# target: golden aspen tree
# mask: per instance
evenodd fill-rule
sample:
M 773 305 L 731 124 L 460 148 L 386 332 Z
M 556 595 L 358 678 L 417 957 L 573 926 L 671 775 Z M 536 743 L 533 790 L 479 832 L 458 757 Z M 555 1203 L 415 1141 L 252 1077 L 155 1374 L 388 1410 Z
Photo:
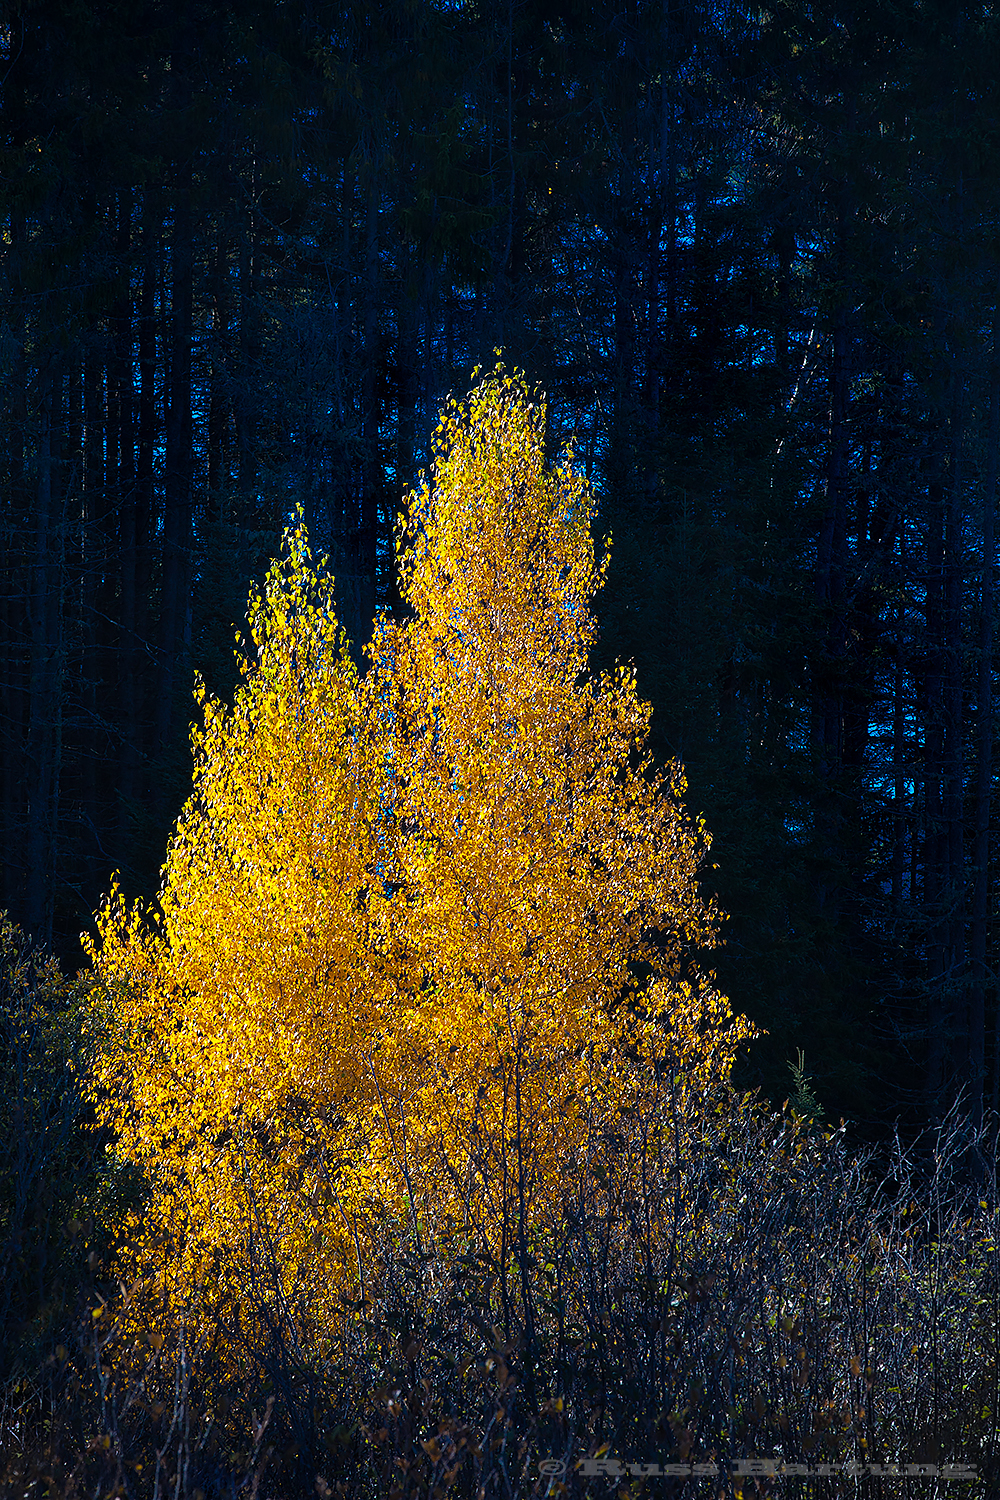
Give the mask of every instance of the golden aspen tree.
M 223 1257 L 263 1236 L 286 1295 L 307 1295 L 314 1310 L 363 1273 L 366 1227 L 381 1213 L 423 1242 L 452 1232 L 506 1253 L 513 1222 L 522 1244 L 557 1207 L 595 1121 L 633 1108 L 651 1068 L 671 1061 L 690 1090 L 725 1079 L 751 1028 L 689 963 L 691 951 L 715 940 L 719 915 L 698 895 L 697 874 L 708 836 L 683 814 L 681 768 L 655 771 L 644 751 L 650 714 L 627 667 L 596 677 L 587 668 L 596 626 L 590 606 L 603 578 L 590 535 L 595 503 L 570 454 L 552 465 L 545 455 L 545 405 L 500 367 L 442 415 L 431 472 L 410 497 L 398 544 L 405 619 L 378 618 L 364 675 L 354 668 L 322 569 L 313 565 L 302 525 L 292 530 L 248 616 L 255 647 L 232 710 L 197 690 L 205 722 L 194 734 L 194 789 L 176 825 L 155 910 L 126 907 L 116 889 L 99 915 L 95 965 L 103 1007 L 95 1099 L 121 1158 L 144 1170 L 150 1199 L 130 1233 L 137 1261 L 176 1297 L 219 1278 Z

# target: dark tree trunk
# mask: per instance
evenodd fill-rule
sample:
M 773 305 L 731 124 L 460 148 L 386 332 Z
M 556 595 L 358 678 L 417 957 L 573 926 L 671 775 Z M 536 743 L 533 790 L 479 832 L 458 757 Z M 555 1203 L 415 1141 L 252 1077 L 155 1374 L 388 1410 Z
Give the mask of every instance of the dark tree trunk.
M 369 181 L 366 188 L 365 237 L 362 324 L 362 486 L 356 574 L 356 623 L 355 646 L 359 650 L 370 638 L 376 608 L 377 590 L 376 580 L 379 533 L 379 513 L 384 491 L 384 477 L 381 464 L 379 370 L 381 357 L 379 319 L 379 188 L 377 182 Z
M 29 571 L 30 560 L 28 529 L 31 506 L 27 492 L 25 458 L 28 370 L 25 350 L 26 320 L 20 281 L 21 258 L 25 252 L 25 225 L 22 213 L 15 211 L 10 214 L 9 287 L 12 295 L 9 316 L 11 354 L 4 427 L 5 451 L 5 505 L 0 527 L 3 539 L 2 572 L 2 603 L 3 657 L 0 663 L 0 717 L 0 762 L 2 766 L 3 906 L 12 912 L 22 916 L 26 881 L 24 827 L 27 768 L 25 754 L 27 733 L 28 675 L 24 646 L 31 638 Z
M 843 764 L 844 681 L 848 626 L 846 578 L 847 549 L 848 409 L 852 367 L 852 345 L 848 309 L 841 305 L 834 321 L 829 411 L 829 444 L 827 462 L 825 505 L 817 551 L 817 594 L 823 622 L 823 645 L 817 711 L 818 804 L 816 814 L 817 852 L 820 863 L 817 894 L 819 909 L 830 922 L 837 923 L 844 853 L 839 783 Z
M 135 683 L 136 733 L 124 746 L 137 797 L 148 806 L 151 792 L 146 772 L 152 750 L 154 731 L 149 700 L 153 685 L 147 666 L 152 656 L 153 524 L 156 504 L 154 463 L 158 431 L 156 391 L 157 357 L 157 287 L 162 217 L 160 194 L 156 188 L 147 188 L 143 194 L 142 257 L 136 332 L 139 377 L 135 493 L 135 628 L 126 641 L 126 670 Z
M 956 368 L 951 408 L 945 525 L 944 711 L 945 725 L 943 808 L 947 846 L 946 898 L 948 911 L 946 961 L 945 1012 L 951 1088 L 969 1088 L 968 977 L 966 970 L 966 914 L 964 824 L 965 773 L 962 612 L 964 562 L 963 517 L 964 488 L 963 481 L 964 422 L 962 372 Z
M 99 755 L 107 750 L 100 733 L 103 630 L 101 626 L 104 591 L 106 504 L 105 446 L 110 446 L 105 401 L 105 344 L 103 327 L 93 330 L 84 354 L 83 403 L 83 504 L 80 529 L 81 599 L 81 666 L 80 683 L 83 720 L 81 740 L 80 817 L 85 830 L 83 853 L 85 864 L 92 866 L 100 839 L 99 782 L 100 778 Z
M 974 1125 L 977 1130 L 982 1127 L 985 1085 L 986 996 L 990 980 L 987 959 L 990 906 L 989 873 L 991 850 L 990 832 L 993 776 L 993 670 L 995 547 L 995 518 L 1000 430 L 1000 304 L 994 310 L 992 346 L 989 373 L 989 411 L 982 525 L 982 557 L 975 734 L 977 763 L 975 784 L 972 917 L 970 930 L 971 984 L 969 1023 L 969 1081 Z M 991 1104 L 995 1112 L 1000 1078 L 1000 1026 L 994 1041 L 994 1073 Z
M 213 317 L 209 403 L 208 442 L 208 493 L 209 515 L 216 524 L 225 520 L 225 506 L 230 483 L 229 431 L 231 424 L 231 405 L 226 387 L 226 373 L 230 318 L 230 302 L 227 257 L 228 248 L 220 232 L 214 251 L 212 274 L 212 311 Z
M 136 460 L 136 397 L 133 372 L 134 340 L 131 297 L 132 192 L 125 188 L 119 198 L 118 254 L 125 273 L 122 295 L 116 306 L 114 320 L 114 379 L 118 420 L 118 470 L 117 475 L 120 597 L 119 606 L 120 631 L 117 670 L 119 709 L 119 733 L 115 816 L 118 846 L 123 852 L 128 848 L 132 810 L 138 791 L 139 697 L 138 541 L 140 496 Z
M 400 516 L 404 491 L 414 483 L 417 402 L 420 385 L 418 344 L 420 311 L 418 270 L 414 264 L 412 247 L 407 245 L 403 252 L 397 315 L 396 378 L 397 406 L 397 435 L 395 461 L 395 476 L 390 508 L 392 523 Z M 387 580 L 386 603 L 391 610 L 398 610 L 400 603 L 392 551 L 393 545 L 392 524 L 387 539 Z
M 27 758 L 27 805 L 25 922 L 37 941 L 52 943 L 57 863 L 57 839 L 62 727 L 62 668 L 60 555 L 63 539 L 59 514 L 60 488 L 54 472 L 59 458 L 54 435 L 58 427 L 60 376 L 50 370 L 44 381 L 40 406 L 33 564 L 31 572 L 30 613 L 31 638 Z
M 192 556 L 192 390 L 193 238 L 190 165 L 181 165 L 176 175 L 171 264 L 170 343 L 166 435 L 160 654 L 156 733 L 157 749 L 162 754 L 170 742 L 174 726 L 175 698 L 182 685 L 183 667 L 189 645 Z
M 944 616 L 945 610 L 945 486 L 942 444 L 944 436 L 940 423 L 931 438 L 926 567 L 924 706 L 925 720 L 924 769 L 925 825 L 923 849 L 924 905 L 929 926 L 926 954 L 926 975 L 928 990 L 928 1044 L 926 1089 L 928 1109 L 935 1118 L 941 1111 L 948 1059 L 945 989 L 949 927 L 947 905 L 949 844 L 944 809 L 944 778 L 946 745 Z

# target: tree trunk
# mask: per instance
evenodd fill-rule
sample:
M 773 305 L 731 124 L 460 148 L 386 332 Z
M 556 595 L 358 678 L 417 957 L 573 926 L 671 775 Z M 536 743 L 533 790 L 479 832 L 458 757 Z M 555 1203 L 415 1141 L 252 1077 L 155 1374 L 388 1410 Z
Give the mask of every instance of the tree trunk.
M 81 821 L 94 837 L 84 837 L 81 851 L 85 865 L 94 863 L 94 838 L 99 842 L 100 811 L 99 804 L 98 726 L 102 717 L 99 690 L 102 674 L 102 634 L 100 626 L 105 559 L 105 453 L 110 445 L 105 403 L 105 353 L 103 329 L 92 330 L 83 355 L 83 502 L 80 531 L 80 558 L 82 569 L 80 592 L 81 668 L 80 688 L 83 711 L 81 780 Z
M 157 438 L 157 405 L 156 398 L 157 344 L 156 330 L 157 276 L 161 245 L 162 211 L 159 190 L 148 187 L 143 194 L 142 263 L 136 328 L 139 378 L 135 494 L 135 629 L 126 640 L 126 669 L 135 684 L 136 734 L 125 746 L 138 799 L 147 806 L 152 792 L 147 773 L 155 731 L 148 695 L 154 685 L 146 668 L 152 648 L 152 540 L 156 498 L 154 461 Z
M 930 480 L 928 487 L 928 515 L 925 612 L 926 644 L 924 679 L 925 744 L 924 757 L 924 906 L 929 927 L 926 955 L 926 980 L 928 988 L 928 1042 L 926 1087 L 927 1105 L 932 1118 L 939 1118 L 942 1107 L 948 1057 L 944 987 L 947 970 L 948 915 L 946 910 L 949 848 L 944 812 L 945 708 L 944 616 L 945 608 L 945 491 L 941 423 L 931 435 Z
M 169 391 L 166 418 L 166 459 L 162 567 L 162 595 L 160 633 L 160 674 L 157 710 L 157 750 L 162 754 L 170 742 L 174 727 L 175 697 L 181 685 L 183 664 L 189 643 L 192 558 L 192 394 L 193 238 L 190 164 L 177 168 L 172 242 Z
M 139 725 L 139 650 L 137 609 L 138 543 L 137 511 L 139 504 L 136 459 L 136 410 L 133 368 L 134 344 L 129 272 L 131 260 L 132 218 L 132 192 L 125 187 L 119 198 L 118 255 L 125 272 L 123 291 L 114 314 L 114 378 L 118 424 L 118 470 L 117 474 L 120 599 L 119 604 L 120 631 L 117 670 L 119 706 L 119 734 L 115 817 L 119 850 L 127 850 L 131 825 L 131 808 L 137 793 Z
M 30 613 L 31 642 L 27 758 L 27 809 L 25 922 L 35 940 L 51 946 L 53 934 L 62 725 L 62 655 L 59 551 L 63 540 L 57 514 L 58 490 L 53 468 L 58 459 L 54 438 L 59 399 L 60 376 L 51 372 L 46 376 L 41 399 L 33 566 L 31 576 Z
M 25 893 L 24 803 L 27 783 L 27 768 L 25 759 L 28 674 L 23 643 L 31 639 L 31 608 L 24 605 L 31 588 L 25 586 L 30 560 L 28 534 L 30 506 L 26 483 L 24 444 L 27 416 L 26 316 L 20 281 L 20 262 L 25 250 L 25 217 L 15 210 L 10 216 L 9 278 L 10 294 L 9 321 L 11 352 L 4 427 L 6 470 L 4 477 L 2 529 L 2 638 L 4 650 L 0 664 L 0 717 L 2 781 L 3 907 L 20 916 Z
M 817 702 L 817 752 L 819 783 L 816 819 L 817 851 L 820 862 L 817 891 L 818 908 L 830 922 L 836 923 L 839 911 L 843 842 L 838 784 L 843 766 L 844 680 L 847 639 L 846 557 L 847 535 L 848 408 L 852 366 L 852 345 L 848 309 L 841 305 L 834 322 L 825 507 L 817 550 L 817 594 L 823 621 L 822 677 Z
M 989 418 L 983 503 L 981 592 L 978 647 L 979 651 L 976 715 L 976 768 L 973 866 L 974 884 L 970 932 L 971 984 L 969 1019 L 969 1079 L 974 1128 L 980 1129 L 984 1120 L 986 996 L 989 985 L 987 954 L 990 908 L 989 869 L 991 853 L 990 829 L 993 774 L 993 681 L 995 518 L 1000 427 L 1000 302 L 994 309 L 989 381 Z M 993 1110 L 997 1108 L 998 1083 L 1000 1079 L 1000 1029 L 998 1025 L 994 1047 Z
M 966 919 L 964 812 L 965 772 L 962 615 L 962 594 L 964 563 L 963 515 L 964 501 L 963 468 L 964 427 L 963 372 L 957 368 L 953 374 L 945 528 L 944 710 L 945 714 L 945 740 L 943 806 L 947 844 L 947 878 L 946 895 L 948 910 L 946 962 L 945 1009 L 953 1088 L 969 1090 L 970 1039 L 968 1030 L 969 978 L 966 969 Z M 967 1109 L 971 1102 L 967 1096 L 962 1102 Z
M 356 625 L 355 646 L 358 651 L 370 638 L 376 607 L 376 576 L 378 552 L 379 513 L 384 487 L 384 478 L 381 465 L 379 379 L 380 350 L 379 327 L 379 186 L 373 177 L 366 185 L 365 242 L 365 263 L 362 320 L 362 360 L 362 489 L 356 572 Z

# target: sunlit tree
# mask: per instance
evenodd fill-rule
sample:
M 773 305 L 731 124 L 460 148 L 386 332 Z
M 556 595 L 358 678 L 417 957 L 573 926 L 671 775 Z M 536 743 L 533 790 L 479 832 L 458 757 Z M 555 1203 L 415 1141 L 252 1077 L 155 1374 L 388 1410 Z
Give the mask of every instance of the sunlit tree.
M 104 1016 L 97 1102 L 121 1157 L 145 1171 L 151 1200 L 130 1233 L 134 1253 L 179 1293 L 218 1277 L 223 1253 L 256 1240 L 288 1293 L 308 1293 L 311 1306 L 364 1274 L 366 1227 L 381 1213 L 420 1245 L 454 1235 L 516 1257 L 556 1211 L 598 1119 L 632 1109 L 655 1068 L 673 1067 L 692 1095 L 727 1076 L 738 1048 L 752 1033 L 691 960 L 715 940 L 719 916 L 697 891 L 708 836 L 683 810 L 681 768 L 656 771 L 643 751 L 650 718 L 628 667 L 596 677 L 587 670 L 595 623 L 589 607 L 602 579 L 591 536 L 593 499 L 570 454 L 553 464 L 545 456 L 545 405 L 500 368 L 442 414 L 432 471 L 409 498 L 398 550 L 405 619 L 380 617 L 360 676 L 336 620 L 329 583 L 298 526 L 248 613 L 255 646 L 232 710 L 198 691 L 205 724 L 194 735 L 194 788 L 175 830 L 154 909 L 127 908 L 115 891 L 100 914 L 96 962 Z

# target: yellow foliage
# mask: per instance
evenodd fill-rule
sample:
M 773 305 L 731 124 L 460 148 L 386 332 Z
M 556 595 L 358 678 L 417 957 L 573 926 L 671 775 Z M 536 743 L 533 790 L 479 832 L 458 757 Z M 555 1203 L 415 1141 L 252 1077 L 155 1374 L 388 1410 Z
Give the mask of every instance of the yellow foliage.
M 654 771 L 644 750 L 650 716 L 628 667 L 596 678 L 587 671 L 595 624 L 589 606 L 604 576 L 591 541 L 592 496 L 569 456 L 553 466 L 544 456 L 545 406 L 500 368 L 442 414 L 432 472 L 410 498 L 398 548 L 407 619 L 378 618 L 364 675 L 352 664 L 322 568 L 313 567 L 303 526 L 295 527 L 248 614 L 257 657 L 247 662 L 232 711 L 197 689 L 205 724 L 194 733 L 194 784 L 169 849 L 156 911 L 128 910 L 115 889 L 98 918 L 100 945 L 91 952 L 104 994 L 95 1102 L 122 1158 L 144 1169 L 152 1195 L 139 1223 L 125 1227 L 137 1266 L 176 1298 L 208 1285 L 235 1248 L 264 1245 L 287 1294 L 308 1298 L 315 1322 L 340 1291 L 362 1280 L 367 1227 L 380 1211 L 424 1240 L 452 1231 L 504 1255 L 503 1225 L 519 1221 L 525 1234 L 552 1220 L 595 1125 L 635 1108 L 653 1066 L 674 1062 L 692 1091 L 727 1077 L 738 1047 L 754 1033 L 704 978 L 680 979 L 686 954 L 715 940 L 718 914 L 697 895 L 696 874 L 708 837 L 682 814 L 682 770 Z

